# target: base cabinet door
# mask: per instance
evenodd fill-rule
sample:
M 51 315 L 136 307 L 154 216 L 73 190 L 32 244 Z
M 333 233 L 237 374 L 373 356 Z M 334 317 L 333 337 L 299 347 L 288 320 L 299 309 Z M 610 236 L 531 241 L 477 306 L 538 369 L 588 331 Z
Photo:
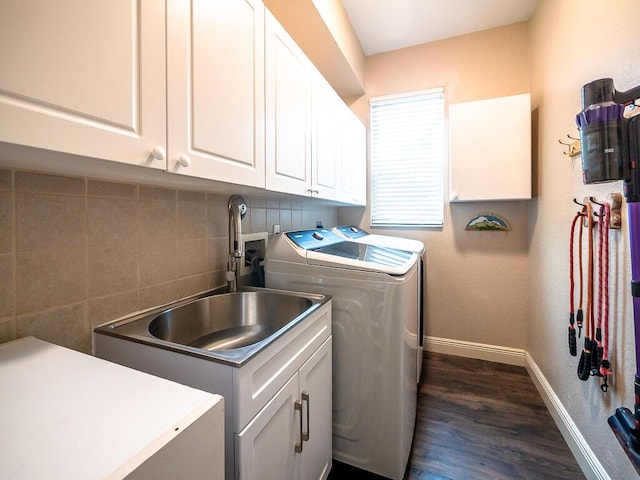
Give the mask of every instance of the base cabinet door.
M 303 450 L 298 458 L 299 466 L 299 473 L 296 477 L 300 480 L 323 480 L 328 477 L 332 464 L 332 344 L 330 338 L 318 349 L 299 371 L 300 396 L 302 404 L 303 422 L 303 435 L 306 439 L 303 443 Z
M 332 340 L 330 336 L 311 356 L 266 405 L 235 438 L 235 470 L 237 480 L 327 480 L 332 464 Z
M 235 438 L 236 462 L 236 478 L 243 480 L 293 480 L 295 476 L 295 444 L 302 442 L 300 436 L 300 412 L 296 410 L 295 403 L 298 398 L 298 377 L 296 373 L 285 385 Z

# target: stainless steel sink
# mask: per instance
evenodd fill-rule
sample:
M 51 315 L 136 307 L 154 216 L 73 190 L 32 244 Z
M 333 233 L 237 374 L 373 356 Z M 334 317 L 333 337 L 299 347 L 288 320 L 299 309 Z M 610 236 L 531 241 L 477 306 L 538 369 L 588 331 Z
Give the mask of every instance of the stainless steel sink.
M 328 300 L 328 296 L 258 288 L 246 288 L 233 293 L 224 293 L 223 289 L 211 291 L 158 308 L 135 314 L 96 328 L 94 333 L 108 335 L 210 359 L 224 363 L 240 366 Z
M 212 351 L 240 348 L 256 343 L 275 333 L 312 306 L 312 300 L 303 297 L 271 292 L 255 291 L 230 293 L 203 298 L 168 310 L 152 320 L 149 325 L 149 332 L 159 339 Z

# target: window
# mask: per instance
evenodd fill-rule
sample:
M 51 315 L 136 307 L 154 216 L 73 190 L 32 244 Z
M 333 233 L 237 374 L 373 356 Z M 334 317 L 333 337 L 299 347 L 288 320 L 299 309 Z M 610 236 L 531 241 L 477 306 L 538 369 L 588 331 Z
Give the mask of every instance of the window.
M 403 226 L 418 227 L 443 225 L 444 135 L 444 90 L 440 88 L 421 92 L 374 98 L 370 99 L 371 122 L 371 226 Z

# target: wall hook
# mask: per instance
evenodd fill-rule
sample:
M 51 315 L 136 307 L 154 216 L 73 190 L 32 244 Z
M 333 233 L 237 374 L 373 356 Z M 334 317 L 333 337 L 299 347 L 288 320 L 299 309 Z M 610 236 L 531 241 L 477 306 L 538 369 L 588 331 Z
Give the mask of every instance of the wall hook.
M 573 202 L 578 205 L 584 207 L 587 202 L 600 206 L 603 206 L 608 203 L 610 207 L 610 214 L 609 229 L 620 229 L 622 221 L 621 216 L 622 198 L 622 194 L 618 192 L 613 192 L 608 195 L 605 202 L 598 201 L 594 196 L 585 197 L 584 203 L 580 203 L 573 197 Z M 593 217 L 600 217 L 599 213 L 594 208 L 593 213 Z
M 618 192 L 613 192 L 608 194 L 607 201 L 610 205 L 610 229 L 620 229 L 622 222 L 621 216 L 622 198 L 622 194 Z
M 568 156 L 573 157 L 581 153 L 581 144 L 579 138 L 574 138 L 567 134 L 567 137 L 573 141 L 569 143 L 561 141 L 559 138 L 558 142 L 562 145 L 568 147 L 568 149 L 562 153 Z

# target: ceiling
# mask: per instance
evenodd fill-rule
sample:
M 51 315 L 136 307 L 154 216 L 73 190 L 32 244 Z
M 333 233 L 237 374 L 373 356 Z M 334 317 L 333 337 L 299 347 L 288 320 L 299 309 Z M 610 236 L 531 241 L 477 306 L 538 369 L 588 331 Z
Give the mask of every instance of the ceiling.
M 360 41 L 365 54 L 369 55 L 434 41 L 446 38 L 529 20 L 535 11 L 537 0 L 341 0 L 351 23 Z

